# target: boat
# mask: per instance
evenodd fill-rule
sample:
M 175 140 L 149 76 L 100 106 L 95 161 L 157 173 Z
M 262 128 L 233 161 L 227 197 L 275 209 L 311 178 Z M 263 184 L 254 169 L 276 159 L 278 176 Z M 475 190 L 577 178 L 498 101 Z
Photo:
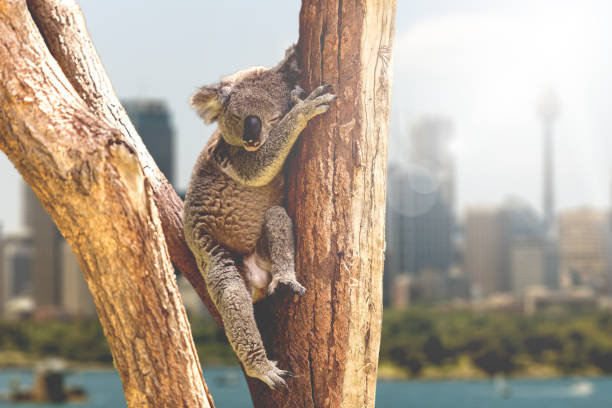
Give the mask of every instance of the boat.
M 34 373 L 34 382 L 31 388 L 23 388 L 18 379 L 11 380 L 10 390 L 7 394 L 0 396 L 1 399 L 7 400 L 13 402 L 49 402 L 53 403 L 72 402 L 79 402 L 87 399 L 87 395 L 85 391 L 82 387 L 64 387 L 64 376 L 69 373 L 65 364 L 62 360 L 56 359 L 48 359 L 36 365 Z

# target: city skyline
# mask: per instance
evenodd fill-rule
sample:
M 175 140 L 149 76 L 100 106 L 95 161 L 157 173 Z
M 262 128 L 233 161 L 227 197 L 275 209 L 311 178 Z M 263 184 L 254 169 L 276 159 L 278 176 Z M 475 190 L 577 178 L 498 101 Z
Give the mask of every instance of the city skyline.
M 91 316 L 95 314 L 93 299 L 76 258 L 71 249 L 32 190 L 25 182 L 20 182 L 23 205 L 19 216 L 24 226 L 23 231 L 0 235 L 0 317 L 33 315 L 39 317 L 76 316 Z M 171 183 L 173 179 L 175 163 L 173 154 L 174 148 L 174 134 L 165 102 L 155 99 L 143 98 L 123 101 L 127 113 L 151 154 Z M 198 310 L 191 301 L 191 310 Z M 184 290 L 190 285 L 183 285 Z
M 496 204 L 508 196 L 519 196 L 539 211 L 542 193 L 539 166 L 541 154 L 540 123 L 534 112 L 541 89 L 551 82 L 561 97 L 563 112 L 556 125 L 555 148 L 557 207 L 561 209 L 583 206 L 608 207 L 612 169 L 612 118 L 608 117 L 607 106 L 612 80 L 607 73 L 612 65 L 606 42 L 612 32 L 604 17 L 612 12 L 612 6 L 603 1 L 543 1 L 539 2 L 467 1 L 459 2 L 446 0 L 434 4 L 425 1 L 399 2 L 397 11 L 395 67 L 391 124 L 390 161 L 402 159 L 402 137 L 421 114 L 441 114 L 451 118 L 455 126 L 455 140 L 452 145 L 457 161 L 457 208 L 462 216 L 468 204 Z M 187 1 L 176 7 L 160 2 L 101 3 L 88 0 L 81 2 L 93 40 L 120 98 L 155 97 L 167 101 L 177 133 L 175 178 L 178 189 L 184 188 L 196 157 L 214 128 L 203 124 L 188 107 L 187 99 L 196 86 L 217 81 L 221 76 L 250 65 L 274 65 L 281 57 L 285 48 L 297 39 L 299 2 L 276 2 L 216 4 Z M 256 14 L 256 30 L 247 38 L 234 33 L 218 19 L 211 19 L 208 25 L 201 24 L 201 15 L 223 15 L 231 12 L 239 23 L 254 22 L 249 17 Z M 17 199 L 0 202 L 0 222 L 4 231 L 19 228 Z M 19 176 L 3 154 L 0 161 L 4 187 L 8 196 L 18 197 Z M 108 21 L 114 21 L 113 30 L 108 30 Z
M 611 294 L 612 270 L 612 214 L 609 209 L 579 208 L 554 212 L 555 192 L 550 183 L 552 174 L 552 120 L 558 115 L 558 106 L 552 93 L 548 93 L 539 109 L 543 122 L 543 145 L 545 149 L 541 158 L 542 199 L 539 213 L 530 205 L 521 200 L 507 200 L 492 206 L 469 206 L 463 220 L 459 221 L 454 210 L 455 159 L 448 146 L 453 139 L 453 124 L 447 117 L 426 115 L 418 119 L 407 136 L 410 165 L 391 163 L 388 173 L 386 228 L 386 252 L 384 282 L 384 304 L 393 308 L 405 308 L 415 303 L 467 301 L 474 305 L 520 310 L 530 313 L 547 304 L 581 303 L 589 298 L 602 299 Z

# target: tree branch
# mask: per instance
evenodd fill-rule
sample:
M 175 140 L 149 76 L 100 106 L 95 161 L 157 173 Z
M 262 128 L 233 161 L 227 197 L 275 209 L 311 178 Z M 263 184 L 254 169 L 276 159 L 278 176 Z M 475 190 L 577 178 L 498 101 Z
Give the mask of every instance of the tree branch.
M 186 315 L 179 296 L 153 195 L 152 185 L 140 164 L 136 145 L 123 133 L 96 116 L 73 87 L 49 52 L 34 23 L 23 0 L 4 0 L 0 9 L 0 146 L 32 188 L 74 251 L 94 299 L 95 305 L 122 381 L 128 406 L 181 406 L 208 407 L 213 405 L 204 381 Z
M 199 272 L 193 256 L 189 250 L 184 239 L 182 220 L 183 203 L 156 164 L 134 127 L 117 97 L 88 33 L 82 12 L 74 0 L 27 0 L 28 7 L 51 53 L 70 82 L 92 113 L 123 134 L 124 140 L 136 153 L 151 187 L 155 202 L 158 208 L 166 242 L 172 261 L 181 273 L 187 278 L 217 322 L 221 325 L 221 319 L 208 294 L 203 277 Z

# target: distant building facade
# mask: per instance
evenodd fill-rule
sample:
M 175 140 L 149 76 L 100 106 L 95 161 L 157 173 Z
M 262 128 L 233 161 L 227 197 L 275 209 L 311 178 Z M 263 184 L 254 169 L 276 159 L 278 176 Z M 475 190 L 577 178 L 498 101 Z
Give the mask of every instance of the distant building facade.
M 0 281 L 0 309 L 17 293 L 27 293 L 40 316 L 68 315 L 73 316 L 90 316 L 96 314 L 92 298 L 77 261 L 74 255 L 47 212 L 29 186 L 23 183 L 23 222 L 28 235 L 20 240 L 8 238 L 3 240 L 1 255 L 2 273 Z M 160 169 L 171 183 L 174 179 L 174 141 L 167 107 L 161 100 L 128 100 L 124 105 L 129 116 Z M 15 269 L 31 271 L 28 273 L 14 273 Z M 20 292 L 19 288 L 29 289 Z
M 536 238 L 519 240 L 514 243 L 511 249 L 511 266 L 512 292 L 518 297 L 524 296 L 530 288 L 537 287 L 547 287 L 547 278 L 546 280 L 547 268 L 546 244 L 545 240 Z
M 62 308 L 65 313 L 71 316 L 77 316 L 81 317 L 94 316 L 96 312 L 92 296 L 78 264 L 77 260 L 69 245 L 64 241 L 61 247 L 62 292 Z
M 452 127 L 448 119 L 437 117 L 424 117 L 415 123 L 409 138 L 410 142 L 410 152 L 407 163 L 393 163 L 389 166 L 388 177 L 387 216 L 386 222 L 387 244 L 385 267 L 385 304 L 391 304 L 391 286 L 397 277 L 406 275 L 410 277 L 410 286 L 412 293 L 410 300 L 443 298 L 447 295 L 446 284 L 449 269 L 455 260 L 454 236 L 456 231 L 456 226 L 454 214 L 455 184 L 454 161 L 448 150 L 448 144 L 451 137 Z M 394 299 L 403 297 L 395 294 Z
M 559 241 L 561 288 L 568 289 L 582 287 L 590 289 L 600 294 L 610 293 L 611 288 L 611 269 L 612 263 L 610 258 L 612 245 L 609 215 L 607 211 L 585 208 L 563 211 L 559 217 Z
M 465 219 L 465 266 L 471 285 L 473 297 L 480 298 L 498 291 L 501 287 L 502 244 L 502 233 L 498 210 L 494 208 L 469 209 Z
M 0 257 L 2 261 L 1 270 L 2 271 L 0 285 L 0 311 L 3 315 L 11 309 L 9 305 L 17 305 L 20 298 L 31 298 L 33 289 L 33 247 L 31 235 L 26 231 L 18 231 L 6 235 L 2 240 L 1 253 Z
M 62 283 L 60 251 L 63 238 L 51 218 L 29 186 L 23 182 L 22 192 L 23 196 L 23 218 L 24 226 L 32 236 L 33 254 L 33 299 L 37 308 L 44 307 L 52 309 L 61 308 L 61 287 Z
M 158 99 L 132 99 L 121 101 L 128 115 L 159 168 L 171 184 L 175 182 L 174 159 L 174 132 L 171 125 L 170 114 L 165 102 Z
M 510 292 L 527 283 L 522 275 L 524 267 L 537 268 L 537 256 L 527 246 L 532 245 L 536 248 L 540 248 L 544 245 L 545 235 L 545 229 L 543 223 L 527 205 L 516 201 L 511 201 L 500 207 L 480 208 L 472 208 L 467 211 L 465 222 L 465 260 L 464 267 L 472 285 L 472 295 L 476 298 L 485 297 L 497 292 Z M 520 258 L 529 252 L 531 256 L 530 261 Z M 543 275 L 541 270 L 538 276 Z

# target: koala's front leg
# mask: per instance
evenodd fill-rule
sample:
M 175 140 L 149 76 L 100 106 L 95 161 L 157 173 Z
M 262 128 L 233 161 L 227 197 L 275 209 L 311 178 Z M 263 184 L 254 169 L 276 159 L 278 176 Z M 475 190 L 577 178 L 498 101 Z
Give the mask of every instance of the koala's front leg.
M 301 295 L 305 293 L 305 289 L 297 280 L 295 274 L 295 266 L 294 255 L 295 251 L 293 225 L 291 218 L 287 214 L 285 208 L 278 206 L 273 206 L 266 211 L 264 215 L 264 219 L 262 239 L 265 248 L 264 250 L 271 263 L 271 271 L 272 279 L 268 287 L 268 294 L 272 295 L 276 290 L 279 285 L 285 286 L 294 292 Z
M 279 386 L 286 386 L 285 380 L 281 377 L 289 375 L 289 373 L 276 367 L 276 363 L 268 360 L 259 331 L 256 325 L 251 295 L 247 290 L 245 284 L 238 271 L 230 252 L 219 246 L 213 246 L 207 255 L 207 262 L 198 262 L 198 265 L 207 285 L 207 289 L 221 316 L 227 337 L 231 345 L 242 364 L 248 376 L 257 378 L 264 382 L 273 389 Z

